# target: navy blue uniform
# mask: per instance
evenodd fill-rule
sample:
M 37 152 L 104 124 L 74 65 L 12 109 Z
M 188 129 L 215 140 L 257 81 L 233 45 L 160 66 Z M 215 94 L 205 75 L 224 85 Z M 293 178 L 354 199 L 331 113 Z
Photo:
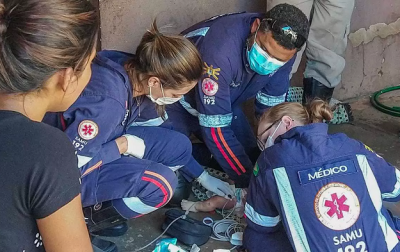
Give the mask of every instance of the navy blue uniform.
M 182 33 L 197 46 L 204 61 L 204 73 L 196 88 L 191 91 L 180 100 L 180 104 L 175 104 L 166 109 L 173 123 L 174 128 L 187 135 L 194 133 L 204 141 L 213 156 L 229 176 L 240 186 L 247 186 L 255 159 L 251 160 L 249 153 L 258 153 L 255 136 L 240 106 L 245 101 L 255 97 L 255 111 L 258 116 L 266 109 L 285 101 L 285 97 L 289 86 L 289 76 L 294 60 L 293 58 L 276 72 L 266 76 L 257 74 L 249 68 L 246 52 L 246 43 L 250 33 L 250 28 L 255 19 L 262 17 L 262 14 L 252 13 L 248 14 L 244 13 L 213 18 L 195 25 Z
M 77 101 L 65 112 L 61 114 L 53 114 L 46 116 L 45 121 L 65 131 L 75 147 L 82 176 L 82 196 L 83 206 L 89 206 L 105 201 L 114 200 L 113 204 L 123 217 L 128 218 L 136 217 L 151 212 L 164 205 L 170 200 L 177 183 L 177 179 L 174 171 L 182 167 L 193 178 L 203 170 L 194 172 L 187 165 L 192 158 L 191 153 L 191 143 L 187 137 L 167 127 L 164 121 L 168 116 L 160 117 L 157 113 L 154 104 L 145 96 L 133 98 L 132 86 L 124 66 L 125 62 L 133 55 L 115 51 L 103 51 L 98 53 L 92 65 L 92 77 L 89 83 Z M 144 155 L 142 159 L 130 156 L 120 155 L 115 139 L 124 134 L 133 135 L 143 140 L 145 145 Z
M 344 134 L 327 135 L 328 125 L 321 123 L 294 128 L 278 138 L 273 146 L 266 149 L 258 159 L 250 185 L 245 210 L 248 225 L 244 235 L 244 242 L 249 251 L 259 251 L 260 247 L 268 246 L 270 251 L 325 251 L 350 252 L 383 251 L 400 251 L 400 247 L 393 221 L 389 213 L 382 205 L 382 200 L 395 201 L 400 200 L 400 172 L 362 143 L 349 138 Z

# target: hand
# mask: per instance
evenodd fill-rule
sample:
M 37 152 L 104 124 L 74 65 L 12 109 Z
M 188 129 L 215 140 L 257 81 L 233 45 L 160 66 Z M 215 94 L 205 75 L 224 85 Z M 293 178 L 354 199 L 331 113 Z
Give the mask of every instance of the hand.
M 142 159 L 144 155 L 145 151 L 145 144 L 143 140 L 143 139 L 137 137 L 132 135 L 127 134 L 123 135 L 127 140 L 128 145 L 127 146 L 127 150 L 122 154 L 127 155 L 129 155 Z
M 234 192 L 228 183 L 209 175 L 207 171 L 204 171 L 197 179 L 198 182 L 204 187 L 208 190 L 220 196 L 227 198 L 231 198 L 233 197 L 235 193 Z M 227 196 L 230 195 L 231 197 Z
M 128 142 L 126 137 L 122 136 L 123 137 L 120 137 L 116 139 L 115 140 L 116 143 L 119 150 L 120 155 L 121 154 L 123 154 L 127 151 L 128 147 Z

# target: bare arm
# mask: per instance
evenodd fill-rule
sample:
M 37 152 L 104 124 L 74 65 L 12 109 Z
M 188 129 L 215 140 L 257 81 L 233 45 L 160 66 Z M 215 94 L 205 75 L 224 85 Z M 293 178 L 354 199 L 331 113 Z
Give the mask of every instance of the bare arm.
M 46 251 L 51 252 L 91 252 L 93 251 L 86 225 L 85 224 L 83 215 L 80 194 L 70 202 L 52 214 L 42 219 L 38 219 L 37 222 L 43 241 Z
M 118 147 L 120 154 L 124 154 L 128 149 L 128 142 L 126 138 L 127 137 L 120 137 L 115 140 L 115 141 Z

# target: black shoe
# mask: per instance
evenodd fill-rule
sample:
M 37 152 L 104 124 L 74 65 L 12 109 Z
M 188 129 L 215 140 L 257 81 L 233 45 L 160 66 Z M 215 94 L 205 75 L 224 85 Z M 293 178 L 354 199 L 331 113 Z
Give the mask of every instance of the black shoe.
M 112 203 L 112 201 L 106 201 L 92 206 L 83 208 L 83 210 L 89 232 L 92 233 L 111 228 L 116 228 L 114 227 L 119 226 L 122 224 L 126 224 L 127 219 L 121 216 L 115 208 Z M 122 229 L 117 229 L 120 234 L 122 231 L 126 231 L 128 227 L 119 227 Z
M 110 241 L 101 239 L 95 236 L 91 236 L 91 241 L 93 249 L 94 252 L 118 252 L 118 248 L 117 248 L 116 244 Z
M 303 93 L 303 99 L 302 101 L 303 105 L 310 101 L 311 101 L 316 98 L 319 98 L 329 103 L 331 99 L 333 94 L 334 88 L 329 88 L 313 78 L 304 78 L 303 81 L 304 92 Z
M 181 174 L 178 170 L 177 172 L 175 172 L 178 178 L 178 184 L 171 199 L 167 205 L 169 207 L 180 207 L 181 205 L 181 201 L 184 199 L 188 199 L 190 195 L 191 191 L 191 183 L 186 180 Z
M 128 226 L 127 222 L 120 224 L 113 227 L 108 228 L 93 232 L 90 233 L 97 236 L 113 237 L 116 237 L 124 235 L 127 231 L 128 230 Z

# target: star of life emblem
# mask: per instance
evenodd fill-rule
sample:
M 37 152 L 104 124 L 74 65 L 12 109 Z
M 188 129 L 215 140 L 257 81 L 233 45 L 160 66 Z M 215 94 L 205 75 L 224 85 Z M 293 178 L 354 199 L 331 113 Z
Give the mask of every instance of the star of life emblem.
M 81 122 L 78 127 L 78 133 L 81 138 L 85 140 L 90 140 L 96 137 L 98 133 L 98 127 L 96 123 L 90 120 L 85 120 Z
M 333 230 L 343 230 L 347 229 L 353 225 L 358 219 L 360 212 L 360 204 L 357 196 L 353 190 L 348 186 L 342 183 L 335 183 L 337 182 L 328 184 L 321 188 L 315 197 L 314 204 L 314 209 L 317 217 L 322 224 L 329 228 Z
M 209 96 L 213 96 L 217 93 L 218 89 L 218 83 L 213 80 L 209 78 L 205 78 L 202 83 L 202 90 L 205 95 Z

